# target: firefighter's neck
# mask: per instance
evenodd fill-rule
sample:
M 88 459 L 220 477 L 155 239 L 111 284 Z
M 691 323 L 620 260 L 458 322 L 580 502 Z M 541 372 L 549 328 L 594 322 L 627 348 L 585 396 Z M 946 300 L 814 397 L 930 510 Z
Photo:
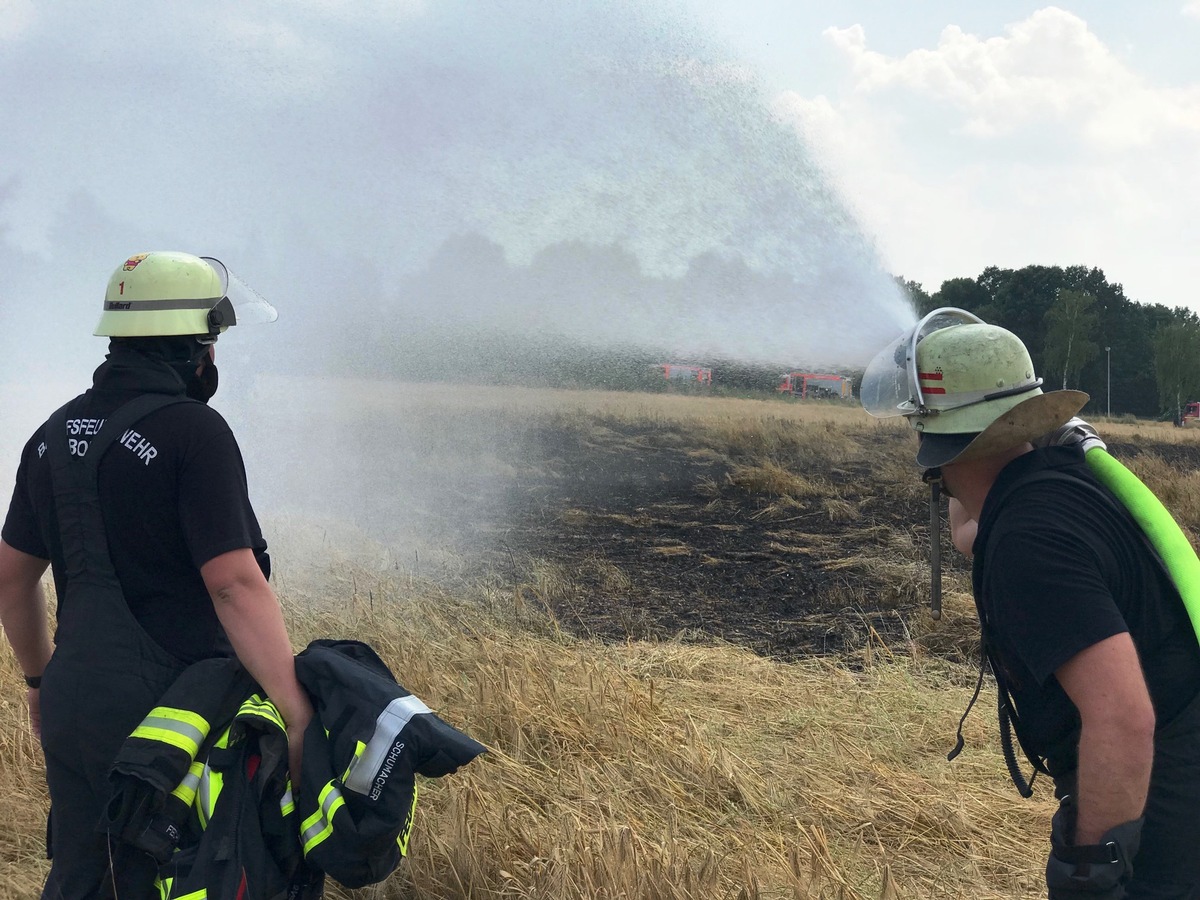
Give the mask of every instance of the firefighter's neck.
M 1033 450 L 1032 443 L 1023 443 L 996 454 L 963 462 L 950 463 L 941 467 L 944 484 L 954 498 L 958 500 L 973 520 L 979 520 L 986 497 L 999 474 L 1011 461 Z

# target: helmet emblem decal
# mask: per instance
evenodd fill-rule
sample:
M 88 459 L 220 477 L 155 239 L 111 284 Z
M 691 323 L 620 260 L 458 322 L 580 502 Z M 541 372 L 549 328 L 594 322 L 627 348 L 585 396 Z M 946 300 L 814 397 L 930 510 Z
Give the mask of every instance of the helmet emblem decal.
M 128 258 L 122 267 L 123 271 L 132 271 L 150 254 L 146 253 L 143 253 L 134 255 Z

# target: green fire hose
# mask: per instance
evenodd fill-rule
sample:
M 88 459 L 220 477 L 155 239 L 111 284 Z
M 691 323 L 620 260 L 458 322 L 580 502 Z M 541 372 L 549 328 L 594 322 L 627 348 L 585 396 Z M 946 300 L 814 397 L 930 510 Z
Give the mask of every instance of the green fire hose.
M 1200 560 L 1190 542 L 1171 514 L 1153 492 L 1132 472 L 1100 446 L 1094 446 L 1085 451 L 1085 459 L 1092 473 L 1129 511 L 1159 556 L 1182 599 L 1194 629 L 1200 639 Z

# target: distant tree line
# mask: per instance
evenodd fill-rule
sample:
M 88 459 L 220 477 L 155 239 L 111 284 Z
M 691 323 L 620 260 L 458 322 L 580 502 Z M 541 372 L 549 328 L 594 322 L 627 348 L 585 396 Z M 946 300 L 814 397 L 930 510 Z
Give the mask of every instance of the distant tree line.
M 958 307 L 1014 332 L 1024 341 L 1047 390 L 1063 388 L 1081 389 L 1091 395 L 1087 415 L 1130 414 L 1146 418 L 1178 418 L 1186 401 L 1200 399 L 1200 318 L 1192 309 L 1134 302 L 1125 296 L 1121 284 L 1109 282 L 1100 268 L 1031 265 L 1017 270 L 988 267 L 976 278 L 957 277 L 944 282 L 932 295 L 916 282 L 897 278 L 910 295 L 919 315 L 940 307 Z
M 551 244 L 526 261 L 510 261 L 503 245 L 479 233 L 449 237 L 422 267 L 403 274 L 385 291 L 366 267 L 328 261 L 318 282 L 302 289 L 337 298 L 338 315 L 323 318 L 319 342 L 312 341 L 310 323 L 298 316 L 279 323 L 282 342 L 306 351 L 273 361 L 278 369 L 301 365 L 309 372 L 415 380 L 649 391 L 707 391 L 737 394 L 775 393 L 783 371 L 812 366 L 826 372 L 828 364 L 805 361 L 854 340 L 855 330 L 847 323 L 855 304 L 878 294 L 878 273 L 854 262 L 793 274 L 760 271 L 736 254 L 700 253 L 679 273 L 649 273 L 629 248 L 572 241 Z M 696 364 L 713 369 L 711 387 L 666 380 L 657 364 Z M 357 272 L 357 281 L 345 282 L 347 271 Z M 850 375 L 851 359 L 837 373 Z

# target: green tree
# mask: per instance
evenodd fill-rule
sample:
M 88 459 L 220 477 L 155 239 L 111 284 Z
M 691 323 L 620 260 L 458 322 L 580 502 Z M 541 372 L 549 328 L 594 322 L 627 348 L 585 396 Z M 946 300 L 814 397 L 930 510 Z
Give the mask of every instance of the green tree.
M 1045 344 L 1045 316 L 1057 298 L 1064 276 L 1062 268 L 1031 265 L 1015 271 L 1001 270 L 985 270 L 978 280 L 983 284 L 985 276 L 990 275 L 991 303 L 981 315 L 986 321 L 1006 328 L 1018 335 L 1030 350 L 1035 366 L 1039 371 L 1043 369 L 1040 350 Z
M 945 280 L 936 294 L 932 298 L 933 307 L 946 307 L 959 308 L 977 314 L 988 305 L 990 298 L 988 291 L 971 278 L 961 277 Z
M 1099 355 L 1099 348 L 1093 339 L 1096 332 L 1099 319 L 1094 307 L 1096 298 L 1090 294 L 1073 290 L 1061 290 L 1053 304 L 1045 314 L 1044 361 L 1047 371 L 1062 372 L 1062 389 L 1067 389 L 1069 379 L 1077 375 L 1083 367 Z
M 1193 316 L 1177 316 L 1173 322 L 1160 326 L 1155 337 L 1155 364 L 1160 402 L 1164 410 L 1173 412 L 1176 421 L 1180 420 L 1184 403 L 1200 394 L 1200 325 Z

